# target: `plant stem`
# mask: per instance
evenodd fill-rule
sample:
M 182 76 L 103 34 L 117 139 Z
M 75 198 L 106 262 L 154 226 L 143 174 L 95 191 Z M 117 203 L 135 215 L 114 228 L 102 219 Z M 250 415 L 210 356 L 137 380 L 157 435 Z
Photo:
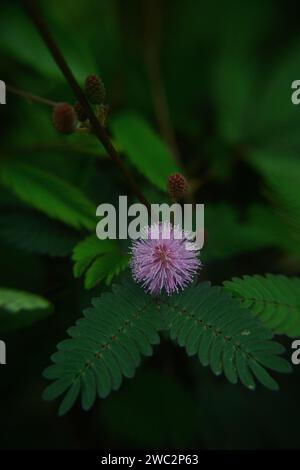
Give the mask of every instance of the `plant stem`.
M 86 97 L 73 74 L 62 53 L 43 18 L 39 8 L 35 0 L 23 0 L 24 7 L 28 15 L 36 27 L 56 63 L 62 72 L 73 91 L 77 99 L 85 111 L 93 128 L 94 133 L 107 151 L 110 157 L 115 163 L 127 181 L 132 191 L 145 206 L 150 210 L 150 205 L 140 190 L 139 186 L 126 167 L 112 143 L 108 135 L 97 119 Z
M 31 101 L 48 105 L 52 107 L 54 107 L 59 104 L 59 103 L 33 94 L 17 88 L 10 85 L 6 85 L 6 89 L 10 92 L 16 95 L 21 96 Z

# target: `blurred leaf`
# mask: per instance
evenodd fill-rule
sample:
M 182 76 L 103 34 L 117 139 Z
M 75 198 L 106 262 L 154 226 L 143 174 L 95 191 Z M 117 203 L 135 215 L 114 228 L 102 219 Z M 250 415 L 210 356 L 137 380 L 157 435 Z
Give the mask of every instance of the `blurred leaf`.
M 268 327 L 277 334 L 286 334 L 292 337 L 296 337 L 300 335 L 300 278 L 289 278 L 279 275 L 266 274 L 264 277 L 259 275 L 251 276 L 243 276 L 242 279 L 235 277 L 230 281 L 225 281 L 224 284 L 227 290 L 231 292 L 234 296 L 240 299 L 243 307 L 248 309 Z
M 275 206 L 271 206 L 269 207 L 261 205 L 256 205 L 249 208 L 248 215 L 248 219 L 250 223 L 257 227 L 257 230 L 265 237 L 266 245 L 275 247 L 286 253 L 292 254 L 300 260 L 300 249 L 298 228 L 296 221 L 293 226 L 293 220 Z
M 0 236 L 2 240 L 18 248 L 26 251 L 30 253 L 45 254 L 52 256 L 66 256 L 71 253 L 74 246 L 79 238 L 79 234 L 70 228 L 60 223 L 50 219 L 42 214 L 34 212 L 17 211 L 8 213 L 2 213 L 0 217 Z
M 0 327 L 1 331 L 6 331 L 31 325 L 33 322 L 46 318 L 49 314 L 52 308 L 52 307 L 49 301 L 37 295 L 27 292 L 0 287 Z
M 233 166 L 235 159 L 235 153 L 230 145 L 224 145 L 223 141 L 219 139 L 211 139 L 204 143 L 204 152 L 207 156 L 209 162 L 211 177 L 217 181 L 223 182 L 228 182 L 233 175 Z
M 36 70 L 49 78 L 56 79 L 61 79 L 63 78 L 60 72 L 39 35 L 30 21 L 26 16 L 25 12 L 16 5 L 12 5 L 6 9 L 5 22 L 1 21 L 1 34 L 0 32 L 2 50 L 5 50 L 7 54 L 11 55 L 21 62 L 31 66 Z
M 207 90 L 211 88 L 212 100 L 217 103 L 216 112 L 220 113 L 219 124 L 222 135 L 228 135 L 231 140 L 236 139 L 241 132 L 243 122 L 237 123 L 238 115 L 248 113 L 244 106 L 248 99 L 255 99 L 257 89 L 250 96 L 253 75 L 254 60 L 258 60 L 257 52 L 280 17 L 277 6 L 271 0 L 244 2 L 237 0 L 231 0 L 224 2 L 213 0 L 205 4 L 193 0 L 179 1 L 169 2 L 168 7 L 162 8 L 162 24 L 165 47 L 163 51 L 163 69 L 172 118 L 174 124 L 186 133 L 189 128 L 198 127 L 198 135 L 203 121 L 207 118 L 205 104 Z M 225 118 L 226 114 L 230 119 L 227 124 Z M 224 103 L 227 109 L 221 109 Z
M 88 155 L 98 157 L 101 159 L 107 157 L 107 152 L 98 139 L 94 134 L 78 134 L 74 133 L 65 138 L 65 136 L 52 143 L 54 149 L 57 144 L 57 148 L 68 151 L 72 153 L 74 152 L 79 153 L 82 155 Z
M 64 43 L 64 33 L 68 30 L 69 42 L 73 49 L 73 53 L 78 55 L 77 61 L 82 62 L 87 65 L 86 75 L 95 72 L 100 71 L 105 83 L 110 79 L 114 80 L 116 73 L 119 73 L 121 59 L 126 52 L 122 38 L 122 20 L 119 9 L 119 4 L 118 0 L 111 0 L 108 2 L 104 0 L 76 0 L 76 8 L 73 2 L 56 0 L 50 2 L 46 2 L 44 6 L 51 20 L 52 27 L 58 28 L 60 43 Z M 80 55 L 76 52 L 79 46 Z
M 116 143 L 119 149 L 127 155 L 133 165 L 156 186 L 163 191 L 167 191 L 167 179 L 170 173 L 178 171 L 171 154 L 167 147 L 156 134 L 144 119 L 132 113 L 124 113 L 114 119 L 111 123 L 111 125 Z
M 108 239 L 104 240 L 100 240 L 94 235 L 92 235 L 80 242 L 75 246 L 73 254 L 74 268 L 74 273 L 75 277 L 81 277 L 85 272 L 85 288 L 90 289 L 103 280 L 108 284 L 112 283 L 112 279 L 128 266 L 129 259 L 129 255 L 124 254 L 120 249 L 116 241 Z
M 280 11 L 272 0 L 252 0 L 251 3 L 242 2 L 238 0 L 227 0 L 225 3 L 218 0 L 213 0 L 204 6 L 200 3 L 198 6 L 193 0 L 188 0 L 182 8 L 186 8 L 187 3 L 194 8 L 190 12 L 190 21 L 193 22 L 193 26 L 199 30 L 198 34 L 202 35 L 202 40 L 207 41 L 207 46 L 215 45 L 217 51 L 225 55 L 237 57 L 249 56 L 256 53 L 258 47 L 260 47 L 267 34 L 271 32 L 274 24 L 276 24 L 279 18 Z M 193 12 L 197 11 L 198 16 L 192 18 Z M 270 21 L 270 15 L 272 15 L 273 25 Z M 185 34 L 189 35 L 188 30 Z
M 259 151 L 251 152 L 249 161 L 264 178 L 267 186 L 267 194 L 271 200 L 275 205 L 278 214 L 280 218 L 279 222 L 285 229 L 287 240 L 283 238 L 282 243 L 286 245 L 286 241 L 291 244 L 294 252 L 299 254 L 300 232 L 300 160 L 294 159 L 282 154 Z
M 253 251 L 268 246 L 274 246 L 274 233 L 265 220 L 257 220 L 257 214 L 259 210 L 263 211 L 263 216 L 267 213 L 271 223 L 275 224 L 274 218 L 268 209 L 261 208 L 256 210 L 252 209 L 252 214 L 246 220 L 241 221 L 236 211 L 231 205 L 224 204 L 207 204 L 205 207 L 205 223 L 207 234 L 207 238 L 202 251 L 202 260 L 208 260 L 222 258 L 227 258 L 248 251 Z
M 54 218 L 66 223 L 76 228 L 84 227 L 90 229 L 94 228 L 96 223 L 95 210 L 93 203 L 79 190 L 70 184 L 47 172 L 26 164 L 13 160 L 9 161 L 5 159 L 0 166 L 0 182 L 11 189 L 22 201 Z
M 244 59 L 235 59 L 232 55 L 221 57 L 214 64 L 212 75 L 212 94 L 216 109 L 218 130 L 220 137 L 229 144 L 236 144 L 244 141 L 247 135 L 248 130 L 249 108 L 255 95 L 256 77 L 256 70 L 252 61 Z
M 62 73 L 54 61 L 43 41 L 30 20 L 26 15 L 24 10 L 16 5 L 11 4 L 9 8 L 6 8 L 5 21 L 1 21 L 0 39 L 2 48 L 7 54 L 12 56 L 27 66 L 29 65 L 38 72 L 47 77 L 47 80 L 55 80 L 64 81 L 65 79 Z M 55 24 L 55 37 L 67 58 L 73 72 L 78 80 L 83 81 L 87 75 L 96 69 L 91 52 L 87 49 L 82 47 L 82 43 L 76 40 L 76 48 L 74 48 L 74 35 L 65 22 L 64 29 L 60 30 L 59 26 Z
M 289 140 L 293 140 L 293 145 L 297 144 L 298 150 L 300 146 L 299 130 L 300 120 L 299 106 L 296 106 L 292 103 L 291 98 L 293 91 L 291 87 L 293 81 L 299 78 L 299 68 L 298 59 L 300 52 L 300 43 L 298 42 L 288 48 L 279 56 L 265 79 L 264 84 L 260 86 L 260 90 L 256 102 L 255 114 L 249 125 L 249 133 L 253 139 L 259 140 L 265 145 L 273 142 L 273 137 L 276 141 L 279 139 L 283 140 L 286 132 L 289 137 L 285 139 L 287 145 Z

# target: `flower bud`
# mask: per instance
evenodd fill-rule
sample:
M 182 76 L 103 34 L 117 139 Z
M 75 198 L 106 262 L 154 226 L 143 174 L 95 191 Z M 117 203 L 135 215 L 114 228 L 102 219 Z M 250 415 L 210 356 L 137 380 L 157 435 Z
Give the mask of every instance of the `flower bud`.
M 100 104 L 104 102 L 105 101 L 106 93 L 104 85 L 102 81 L 97 75 L 93 74 L 87 77 L 85 83 L 84 90 L 87 97 L 92 104 Z
M 182 174 L 178 173 L 172 173 L 168 178 L 168 189 L 170 196 L 174 199 L 180 199 L 184 196 L 188 189 L 188 183 L 186 179 Z
M 73 106 L 67 103 L 62 103 L 55 106 L 53 113 L 53 123 L 55 128 L 60 132 L 64 134 L 70 134 L 74 132 L 76 128 L 77 120 L 75 111 Z

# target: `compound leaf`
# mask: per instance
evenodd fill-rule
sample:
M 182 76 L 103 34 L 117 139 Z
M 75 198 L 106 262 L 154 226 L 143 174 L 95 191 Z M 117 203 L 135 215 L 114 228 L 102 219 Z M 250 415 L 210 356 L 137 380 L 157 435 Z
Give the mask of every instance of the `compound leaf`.
M 123 253 L 120 249 L 116 241 L 108 239 L 102 240 L 98 239 L 95 235 L 91 235 L 76 245 L 73 252 L 74 270 L 75 277 L 79 277 L 85 274 L 85 286 L 88 290 L 93 287 L 98 283 L 103 280 L 108 284 L 112 283 L 112 279 L 128 266 L 129 256 Z
M 81 391 L 82 407 L 87 410 L 93 405 L 97 395 L 104 399 L 113 390 L 117 390 L 121 385 L 123 377 L 133 377 L 143 355 L 152 355 L 152 345 L 159 343 L 158 331 L 162 328 L 161 317 L 152 299 L 147 295 L 131 280 L 126 280 L 122 285 L 114 286 L 111 293 L 104 293 L 98 298 L 92 299 L 92 307 L 84 311 L 84 316 L 77 321 L 75 326 L 67 330 L 70 338 L 58 344 L 58 351 L 51 356 L 54 364 L 45 370 L 45 376 L 55 380 L 45 391 L 44 396 L 45 400 L 52 400 L 67 392 L 60 407 L 60 414 L 67 412 L 74 403 Z
M 235 299 L 221 287 L 211 287 L 209 283 L 203 283 L 186 289 L 183 293 L 164 299 L 161 305 L 161 311 L 172 339 L 177 341 L 179 345 L 184 347 L 189 355 L 197 355 L 202 365 L 209 365 L 214 373 L 218 375 L 224 372 L 225 376 L 231 383 L 235 383 L 239 380 L 247 387 L 252 390 L 256 387 L 253 375 L 265 386 L 274 389 L 276 383 L 265 371 L 264 366 L 283 372 L 290 372 L 289 363 L 281 358 L 280 363 L 276 362 L 281 348 L 276 348 L 277 343 L 271 341 L 272 333 L 268 330 L 245 309 L 241 307 L 240 302 Z
M 288 278 L 282 275 L 267 274 L 264 276 L 259 275 L 249 276 L 243 276 L 243 278 L 238 278 L 234 277 L 231 281 L 224 282 L 226 290 L 230 291 L 233 295 L 241 300 L 243 306 L 247 308 L 269 328 L 279 334 L 285 334 L 292 337 L 300 336 L 300 278 Z M 276 366 L 280 367 L 278 362 Z

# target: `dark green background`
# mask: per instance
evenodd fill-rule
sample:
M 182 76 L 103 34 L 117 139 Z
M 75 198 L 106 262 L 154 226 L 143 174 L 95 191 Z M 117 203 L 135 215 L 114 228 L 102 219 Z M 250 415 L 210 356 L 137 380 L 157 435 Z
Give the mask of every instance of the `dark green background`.
M 175 0 L 169 1 L 57 0 L 41 3 L 47 21 L 80 82 L 90 73 L 100 73 L 107 88 L 112 118 L 122 110 L 137 110 L 161 134 L 155 103 L 162 90 L 168 104 L 171 124 L 188 177 L 199 182 L 211 169 L 214 176 L 195 193 L 195 202 L 226 204 L 225 208 L 208 215 L 208 241 L 202 278 L 218 283 L 235 275 L 271 272 L 298 275 L 300 271 L 299 257 L 293 252 L 270 245 L 256 247 L 251 235 L 242 238 L 234 225 L 220 223 L 232 207 L 241 221 L 249 205 L 265 202 L 261 179 L 244 159 L 253 148 L 277 153 L 283 161 L 287 154 L 299 159 L 300 108 L 291 106 L 291 82 L 300 78 L 300 50 L 299 11 L 293 2 L 264 0 L 228 1 Z M 0 448 L 189 448 L 299 448 L 300 368 L 294 367 L 294 375 L 279 377 L 280 392 L 272 393 L 259 387 L 253 392 L 228 384 L 223 377 L 216 378 L 195 360 L 186 357 L 183 351 L 166 340 L 138 371 L 134 379 L 124 381 L 120 391 L 101 401 L 87 414 L 78 405 L 65 417 L 57 418 L 57 403 L 45 403 L 41 397 L 46 382 L 41 375 L 57 342 L 65 337 L 65 331 L 78 317 L 91 298 L 107 287 L 101 286 L 85 292 L 82 280 L 74 281 L 72 274 L 72 263 L 68 257 L 56 258 L 27 253 L 13 246 L 2 235 L 0 245 L 0 284 L 41 294 L 53 302 L 56 311 L 49 318 L 28 328 L 0 335 L 7 342 L 7 366 L 0 366 Z M 1 140 L 0 157 L 17 155 L 42 168 L 46 168 L 85 191 L 96 203 L 112 201 L 127 190 L 123 180 L 108 160 L 95 161 L 78 152 L 74 155 L 50 147 L 57 137 L 51 125 L 51 110 L 45 106 L 27 102 L 9 93 L 6 106 L 1 106 Z M 18 87 L 57 101 L 74 101 L 71 92 L 19 4 L 7 1 L 1 3 L 0 24 L 0 78 Z M 1 215 L 20 209 L 20 203 L 5 189 L 0 187 Z M 152 188 L 141 175 L 137 174 L 140 187 L 154 200 L 160 200 L 165 196 Z M 283 339 L 289 357 L 291 340 Z

